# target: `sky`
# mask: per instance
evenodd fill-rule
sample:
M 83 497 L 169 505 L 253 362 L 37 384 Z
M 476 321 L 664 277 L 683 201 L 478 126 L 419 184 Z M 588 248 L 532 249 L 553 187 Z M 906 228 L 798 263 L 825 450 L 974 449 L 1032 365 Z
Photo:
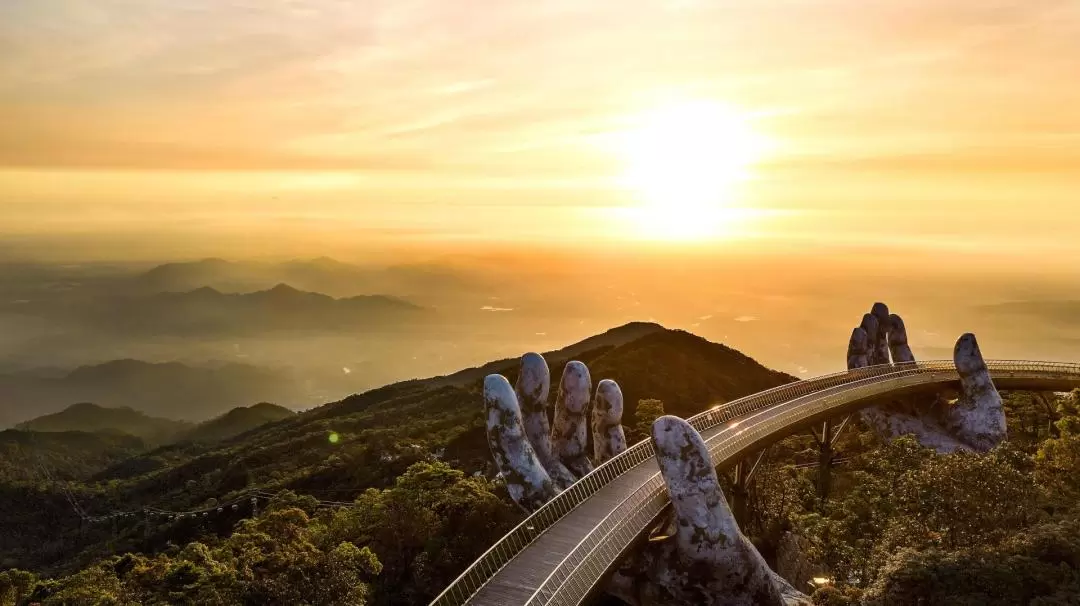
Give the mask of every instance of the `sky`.
M 138 241 L 147 255 L 209 254 L 229 241 L 242 250 L 264 250 L 269 235 L 285 249 L 323 253 L 346 242 L 607 244 L 741 246 L 755 249 L 842 247 L 999 256 L 1023 262 L 1075 259 L 1080 155 L 1080 4 L 1073 0 L 676 0 L 596 1 L 437 0 L 6 0 L 0 4 L 0 234 L 7 243 L 112 241 L 103 254 L 122 255 Z

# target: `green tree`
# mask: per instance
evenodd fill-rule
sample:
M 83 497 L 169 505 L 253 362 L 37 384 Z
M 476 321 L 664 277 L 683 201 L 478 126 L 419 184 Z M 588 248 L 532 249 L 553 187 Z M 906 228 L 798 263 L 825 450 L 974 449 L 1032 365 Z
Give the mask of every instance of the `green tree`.
M 662 401 L 657 399 L 643 399 L 638 401 L 634 416 L 634 423 L 633 430 L 637 440 L 647 439 L 651 434 L 651 429 L 655 420 L 665 414 L 664 405 Z
M 1035 476 L 1040 485 L 1046 489 L 1056 507 L 1064 509 L 1074 509 L 1080 497 L 1080 405 L 1080 391 L 1075 391 L 1059 402 L 1058 411 L 1060 418 L 1055 424 L 1059 436 L 1045 441 L 1040 446 L 1035 456 Z
M 485 478 L 467 478 L 463 473 L 441 462 L 420 462 L 412 465 L 390 488 L 382 490 L 370 489 L 358 498 L 355 507 L 338 511 L 328 525 L 330 541 L 347 541 L 368 546 L 378 556 L 382 566 L 377 591 L 373 599 L 376 604 L 426 604 L 470 563 L 514 525 L 521 515 L 506 500 L 495 495 L 493 486 Z
M 953 551 L 933 548 L 921 551 L 906 549 L 889 558 L 880 575 L 864 595 L 864 602 L 869 606 L 896 604 L 945 604 L 966 606 L 1036 604 L 1043 606 L 1077 604 L 1076 596 L 1080 594 L 1080 521 L 1072 520 L 1038 526 L 1016 534 L 1003 542 Z
M 37 581 L 36 575 L 27 571 L 13 569 L 4 572 L 0 572 L 0 606 L 15 606 L 29 596 Z

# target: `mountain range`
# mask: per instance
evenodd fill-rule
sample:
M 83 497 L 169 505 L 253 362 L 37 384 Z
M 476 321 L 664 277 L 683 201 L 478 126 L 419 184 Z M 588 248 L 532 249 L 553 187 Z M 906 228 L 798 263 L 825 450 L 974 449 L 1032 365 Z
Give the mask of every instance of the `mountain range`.
M 21 422 L 33 417 L 57 412 L 74 403 L 91 402 L 110 408 L 128 407 L 152 416 L 195 422 L 204 421 L 233 408 L 257 402 L 275 401 L 284 404 L 306 403 L 307 394 L 301 381 L 286 370 L 259 367 L 242 364 L 226 364 L 214 367 L 198 367 L 177 363 L 151 363 L 134 360 L 118 360 L 102 364 L 81 367 L 60 376 L 40 375 L 32 373 L 0 375 L 0 426 Z
M 207 286 L 227 292 L 245 292 L 268 289 L 278 283 L 286 283 L 303 290 L 319 292 L 339 297 L 378 293 L 389 293 L 404 297 L 425 296 L 442 297 L 481 286 L 477 279 L 444 266 L 428 264 L 394 265 L 386 267 L 368 267 L 341 262 L 327 257 L 279 262 L 235 261 L 213 258 L 196 261 L 167 263 L 155 267 L 126 281 L 122 287 L 132 294 L 187 291 Z
M 176 442 L 213 442 L 227 439 L 265 424 L 294 416 L 295 412 L 283 407 L 264 402 L 247 407 L 237 407 L 224 414 L 198 424 L 151 416 L 127 407 L 109 408 L 90 403 L 75 404 L 59 412 L 33 419 L 19 424 L 16 429 L 29 432 L 48 433 L 79 432 L 104 434 L 118 436 L 126 435 L 138 438 L 148 445 L 158 445 Z
M 285 284 L 279 284 L 268 290 L 246 293 L 224 293 L 208 286 L 185 292 L 161 292 L 149 294 L 124 294 L 60 298 L 19 307 L 20 313 L 41 316 L 61 322 L 80 324 L 100 332 L 132 335 L 218 336 L 264 334 L 279 331 L 330 331 L 350 329 L 377 330 L 383 327 L 401 328 L 411 322 L 423 320 L 426 314 L 423 308 L 398 298 L 381 295 L 366 295 L 337 299 L 324 294 L 302 291 Z

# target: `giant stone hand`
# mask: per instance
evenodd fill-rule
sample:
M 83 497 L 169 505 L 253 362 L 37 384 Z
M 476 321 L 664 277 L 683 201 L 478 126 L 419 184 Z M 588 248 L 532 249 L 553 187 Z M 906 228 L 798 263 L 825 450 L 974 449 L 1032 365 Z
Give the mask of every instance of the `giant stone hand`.
M 994 385 L 975 336 L 969 333 L 960 337 L 954 349 L 954 362 L 960 377 L 960 395 L 955 402 L 939 400 L 934 402 L 901 402 L 864 408 L 860 414 L 866 423 L 886 439 L 911 433 L 922 444 L 942 452 L 961 450 L 988 451 L 1007 438 L 1007 430 L 1001 397 Z M 897 314 L 890 315 L 886 304 L 876 302 L 871 312 L 865 315 L 860 326 L 854 330 L 849 341 L 847 359 L 848 369 L 885 364 L 901 364 L 914 362 L 904 321 Z
M 741 533 L 719 485 L 717 476 L 702 438 L 688 423 L 675 417 L 662 417 L 653 425 L 652 436 L 659 466 L 674 507 L 674 517 L 667 525 L 673 527 L 672 535 L 652 540 L 626 558 L 608 586 L 609 592 L 634 605 L 668 604 L 798 605 L 810 602 L 772 572 L 752 544 Z M 600 382 L 592 399 L 591 420 L 593 459 L 586 457 L 587 436 L 585 423 L 591 387 L 590 371 L 580 361 L 566 363 L 555 402 L 554 427 L 549 427 L 547 408 L 550 388 L 549 368 L 541 356 L 532 353 L 524 355 L 515 389 L 502 375 L 489 375 L 484 382 L 488 443 L 513 499 L 527 511 L 534 511 L 590 470 L 627 449 L 622 427 L 623 397 L 618 385 L 609 379 Z
M 530 353 L 523 356 L 516 385 L 513 389 L 504 376 L 495 374 L 485 377 L 484 396 L 487 418 L 487 436 L 490 449 L 514 501 L 526 511 L 534 511 L 593 469 L 593 465 L 602 463 L 627 449 L 621 424 L 624 398 L 618 385 L 610 380 L 601 381 L 593 399 L 590 426 L 585 421 L 590 399 L 591 377 L 587 367 L 582 362 L 570 361 L 565 365 L 556 398 L 554 424 L 549 424 L 550 373 L 546 362 L 540 354 Z M 592 425 L 594 458 L 587 457 L 588 431 Z

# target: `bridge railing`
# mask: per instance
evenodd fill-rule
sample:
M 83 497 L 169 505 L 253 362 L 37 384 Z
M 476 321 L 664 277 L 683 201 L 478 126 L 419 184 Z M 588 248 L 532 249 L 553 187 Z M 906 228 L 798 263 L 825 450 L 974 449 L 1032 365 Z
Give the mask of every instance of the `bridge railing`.
M 483 554 L 432 602 L 433 606 L 454 606 L 465 603 L 503 567 L 559 520 L 598 491 L 631 469 L 651 459 L 655 454 L 650 440 L 643 440 L 597 468 L 533 513 Z M 956 373 L 953 361 L 932 361 L 868 367 L 786 384 L 718 406 L 686 420 L 699 431 L 705 431 L 727 422 L 777 405 L 840 386 L 874 380 L 887 375 L 939 372 Z M 641 506 L 647 501 L 657 499 L 654 489 L 663 487 L 657 475 L 622 502 L 629 507 L 629 511 L 621 505 L 615 509 L 630 515 L 618 526 L 625 529 L 630 522 L 637 523 L 639 517 L 656 515 L 647 513 L 653 508 Z M 1025 362 L 989 362 L 991 371 L 1044 370 L 1051 372 L 1060 365 Z M 666 503 L 666 496 L 661 495 L 660 508 Z M 636 537 L 643 526 L 638 526 L 634 531 Z M 594 531 L 586 540 L 598 535 Z M 614 527 L 609 532 L 619 530 Z
M 533 513 L 488 550 L 434 600 L 432 605 L 445 606 L 463 604 L 507 563 L 561 518 L 609 483 L 631 469 L 652 458 L 655 454 L 650 440 L 643 440 L 597 468 Z M 891 366 L 880 366 L 829 375 L 806 381 L 797 381 L 732 401 L 691 417 L 688 421 L 700 431 L 767 406 L 818 390 L 864 378 L 895 371 Z
M 891 366 L 891 372 L 858 373 L 863 377 L 848 383 L 842 383 L 783 401 L 781 406 L 758 410 L 728 429 L 710 437 L 706 442 L 712 462 L 723 466 L 758 441 L 834 408 L 910 386 L 960 378 L 952 361 L 932 361 Z M 668 500 L 662 476 L 657 472 L 630 494 L 582 539 L 541 585 L 529 601 L 528 605 L 579 604 L 622 554 L 663 510 Z M 987 364 L 990 370 L 1001 376 L 1022 374 L 1029 379 L 1044 374 L 1049 377 L 1069 376 L 1080 377 L 1080 364 L 1016 361 L 994 361 Z

